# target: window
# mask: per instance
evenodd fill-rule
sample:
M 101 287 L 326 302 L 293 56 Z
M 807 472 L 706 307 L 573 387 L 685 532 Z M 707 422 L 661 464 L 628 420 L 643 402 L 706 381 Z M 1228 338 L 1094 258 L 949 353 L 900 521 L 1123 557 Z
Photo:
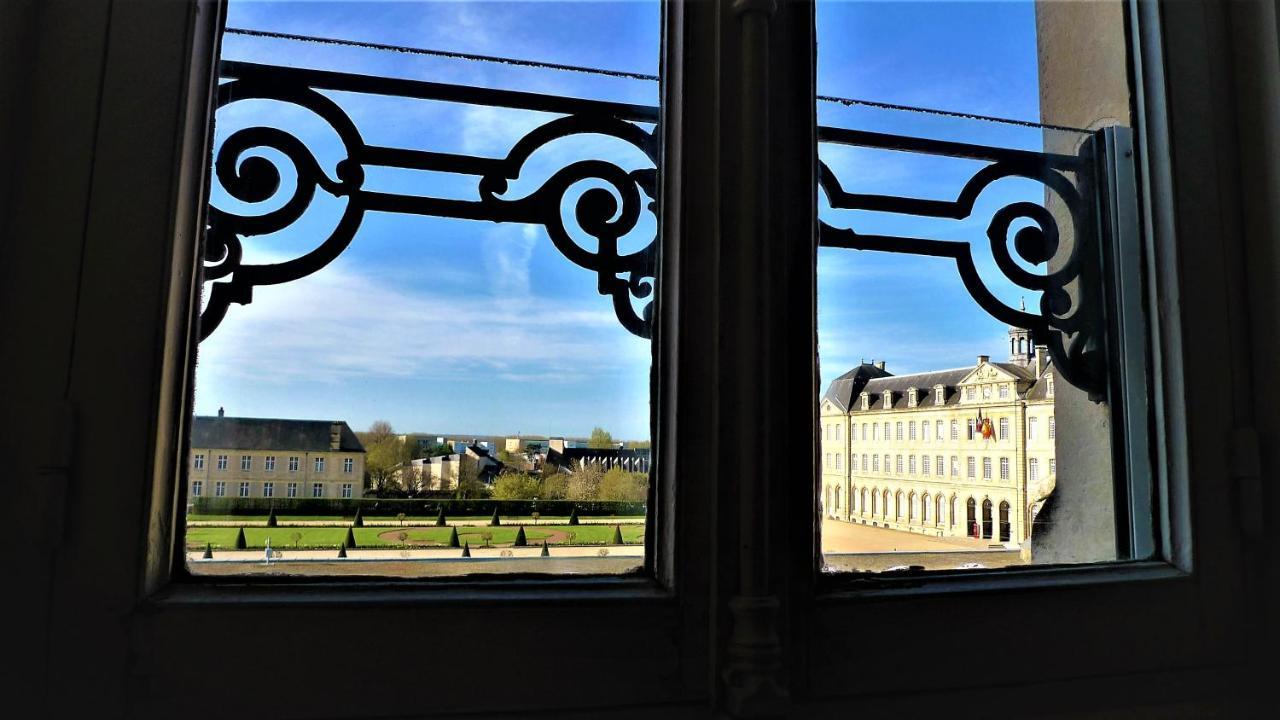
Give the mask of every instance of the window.
M 975 420 L 971 419 L 967 421 L 967 432 L 966 439 L 971 440 L 975 439 Z
M 886 441 L 890 439 L 890 424 L 887 420 L 883 424 L 883 436 Z
M 842 470 L 842 453 L 836 453 L 835 458 L 835 470 Z
M 1056 438 L 1056 431 L 1055 416 L 1050 415 L 1048 419 L 1048 438 L 1052 440 Z
M 290 456 L 288 460 L 288 472 L 294 473 L 299 471 L 299 456 Z
M 900 421 L 896 423 L 895 430 L 895 439 L 899 441 L 903 440 L 903 422 Z
M 991 395 L 991 386 L 985 384 L 982 388 L 982 395 L 983 399 L 990 399 Z
M 910 421 L 908 427 L 908 439 L 914 442 L 917 438 L 916 431 L 917 429 L 915 421 Z
M 826 463 L 827 468 L 831 470 L 835 470 L 835 466 L 833 457 L 833 453 L 828 452 L 825 457 Z
M 945 401 L 945 389 L 941 386 L 935 387 L 934 398 L 935 405 L 943 405 Z
M 314 459 L 314 473 L 323 473 L 325 470 L 325 459 L 323 456 L 319 456 Z
M 959 468 L 959 462 L 957 456 L 951 456 L 950 460 L 951 470 L 951 475 L 958 477 L 960 473 Z
M 247 482 L 239 482 L 239 497 L 244 498 L 249 497 L 250 489 L 250 484 Z
M 879 425 L 876 423 L 872 423 L 872 441 L 874 442 L 879 439 Z
M 945 472 L 944 456 L 936 456 L 935 461 L 935 471 L 937 476 L 944 476 Z
M 274 455 L 269 455 L 264 458 L 264 470 L 267 472 L 275 472 L 276 459 Z
M 1037 440 L 1037 431 L 1038 419 L 1034 417 L 1029 417 L 1027 421 L 1027 440 Z
M 858 456 L 855 454 L 851 454 L 850 465 L 850 470 L 853 472 L 857 472 L 859 469 Z
M 861 432 L 862 440 L 865 441 L 867 440 L 867 424 L 862 422 L 861 428 Z
M 936 440 L 940 441 L 944 440 L 944 423 L 940 420 L 936 422 Z
M 967 387 L 965 390 L 965 398 L 968 402 L 975 399 L 975 387 Z
M 1028 462 L 1028 480 L 1033 483 L 1039 479 L 1039 475 L 1038 458 L 1031 458 Z
M 286 496 L 289 498 L 293 498 L 297 497 L 298 487 L 298 482 L 288 482 L 286 488 Z
M 192 495 L 198 497 L 202 495 L 203 486 L 203 482 L 199 480 L 192 481 L 191 491 Z
M 195 454 L 193 460 L 193 469 L 198 470 L 203 470 L 205 462 L 205 456 L 202 454 Z
M 912 475 L 916 474 L 917 467 L 916 456 L 911 454 L 908 458 L 908 474 Z
M 222 471 L 226 471 L 228 466 L 228 456 L 223 454 L 217 455 L 217 470 Z
M 895 473 L 899 475 L 903 474 L 903 455 L 897 455 L 895 459 Z
M 950 440 L 959 440 L 958 429 L 958 423 L 956 420 L 952 420 L 950 424 Z
M 872 470 L 878 473 L 880 470 L 880 466 L 879 455 L 872 455 Z
M 999 387 L 999 399 L 1009 399 L 1009 386 L 1006 384 L 1001 384 Z
M 1000 457 L 1000 480 L 1010 480 L 1009 471 L 1009 459 L 1006 457 Z
M 971 479 L 976 477 L 976 462 L 974 457 L 970 456 L 966 458 L 966 476 Z
M 864 472 L 869 471 L 872 469 L 868 464 L 868 456 L 864 453 L 862 456 L 862 460 L 861 465 Z M 875 469 L 878 470 L 878 467 Z
M 313 483 L 311 496 L 314 498 L 319 498 L 324 496 L 324 487 L 323 483 Z
M 242 455 L 240 462 L 240 467 L 241 471 L 250 471 L 252 467 L 252 460 L 251 456 L 247 455 Z
M 1056 459 L 1049 459 L 1048 463 L 1049 473 L 1052 476 L 1056 476 Z
M 931 433 L 930 421 L 922 421 L 921 432 L 922 439 L 926 442 L 930 441 Z
M 269 498 L 274 496 L 274 483 L 269 481 L 263 483 L 263 497 Z
M 343 483 L 341 486 L 341 498 L 352 498 L 353 487 L 352 483 Z
M 217 481 L 215 484 L 215 497 L 224 497 L 226 494 L 226 481 Z
M 987 480 L 991 480 L 993 476 L 992 460 L 988 457 L 983 457 L 983 479 Z
M 835 439 L 839 442 L 842 438 L 842 426 L 838 424 L 835 427 Z
M 926 455 L 921 456 L 921 474 L 926 476 L 931 474 L 930 465 L 930 456 Z
M 1003 417 L 999 419 L 998 428 L 998 439 L 1002 441 L 1009 439 L 1009 419 Z

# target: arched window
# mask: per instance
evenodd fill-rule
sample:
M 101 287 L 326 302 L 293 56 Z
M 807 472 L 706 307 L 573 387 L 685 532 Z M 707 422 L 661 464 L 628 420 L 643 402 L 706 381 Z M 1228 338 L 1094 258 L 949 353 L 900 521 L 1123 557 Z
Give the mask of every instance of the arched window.
M 922 524 L 928 524 L 931 503 L 929 494 L 926 492 L 921 496 L 920 509 L 920 520 Z
M 899 491 L 894 494 L 894 520 L 901 520 L 902 516 L 902 511 L 903 493 Z
M 984 499 L 982 506 L 982 533 L 981 537 L 984 539 L 993 539 L 993 520 L 992 513 L 993 507 L 990 499 Z
M 908 522 L 915 522 L 915 501 L 916 497 L 914 491 L 908 495 L 907 510 L 907 516 Z
M 890 492 L 887 488 L 882 491 L 882 517 L 888 518 L 888 514 L 890 498 Z
M 957 509 L 958 499 L 954 494 L 950 499 L 949 516 L 949 526 L 954 527 L 957 522 L 957 517 L 958 507 Z
M 998 524 L 998 539 L 1002 542 L 1009 542 L 1011 538 L 1010 506 L 1008 502 L 1002 501 L 999 506 Z
M 871 503 L 870 510 L 873 517 L 876 513 L 877 507 L 877 500 L 878 492 L 875 490 L 873 490 L 871 496 Z
M 838 511 L 841 507 L 841 488 L 837 486 L 835 489 L 834 498 L 834 509 Z
M 943 524 L 944 508 L 944 498 L 940 493 L 936 498 L 935 526 L 940 526 Z
M 975 499 L 971 497 L 966 500 L 966 508 L 965 525 L 966 533 L 971 537 L 977 538 L 980 537 L 980 529 L 977 518 L 977 505 Z
M 859 512 L 864 515 L 867 513 L 867 491 L 865 487 L 861 489 L 859 497 Z

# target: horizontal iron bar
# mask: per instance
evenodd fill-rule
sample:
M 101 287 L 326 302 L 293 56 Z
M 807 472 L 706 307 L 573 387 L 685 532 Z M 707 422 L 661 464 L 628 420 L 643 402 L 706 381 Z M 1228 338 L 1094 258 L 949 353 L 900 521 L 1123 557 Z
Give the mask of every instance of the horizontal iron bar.
M 293 83 L 310 88 L 500 107 L 569 115 L 606 115 L 633 122 L 658 123 L 659 115 L 658 107 L 541 94 L 522 91 L 504 90 L 398 78 L 393 78 L 223 60 L 220 65 L 220 72 L 223 77 L 242 79 L 259 79 Z
M 1007 161 L 1021 163 L 1045 163 L 1058 168 L 1078 168 L 1084 165 L 1082 159 L 1076 156 L 988 146 L 969 143 L 896 135 L 871 131 L 818 126 L 818 142 L 829 143 L 986 161 Z
M 500 171 L 503 167 L 503 159 L 470 156 L 457 154 L 374 146 L 365 146 L 357 155 L 356 159 L 360 164 L 471 175 L 486 175 Z

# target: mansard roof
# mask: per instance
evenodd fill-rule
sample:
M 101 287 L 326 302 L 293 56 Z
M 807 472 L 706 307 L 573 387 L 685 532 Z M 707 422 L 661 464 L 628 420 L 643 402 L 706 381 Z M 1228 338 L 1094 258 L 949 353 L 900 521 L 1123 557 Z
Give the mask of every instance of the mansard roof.
M 215 416 L 194 416 L 190 441 L 192 448 L 318 452 L 336 451 L 331 448 L 330 435 L 332 425 L 340 424 L 339 452 L 365 452 L 364 447 L 345 421 L 276 419 L 268 418 L 246 418 Z
M 883 410 L 883 394 L 892 390 L 894 395 L 892 409 L 908 408 L 909 404 L 909 390 L 914 387 L 921 392 L 918 400 L 919 406 L 930 406 L 934 404 L 931 394 L 934 387 L 941 384 L 946 388 L 944 401 L 947 405 L 959 401 L 954 390 L 956 385 L 973 371 L 974 367 L 960 368 L 871 379 L 862 390 L 869 394 L 870 406 L 868 412 Z M 855 401 L 849 410 L 861 413 L 861 405 Z
M 1026 394 L 1026 400 L 1031 401 L 1041 401 L 1049 399 L 1047 391 L 1048 383 L 1046 378 L 1050 376 L 1057 376 L 1053 367 L 1052 360 L 1048 360 L 1044 370 L 1029 389 Z
M 823 401 L 830 401 L 842 410 L 847 410 L 851 408 L 867 383 L 877 378 L 893 377 L 888 371 L 875 365 L 867 363 L 862 363 L 835 379 L 831 384 L 823 397 Z

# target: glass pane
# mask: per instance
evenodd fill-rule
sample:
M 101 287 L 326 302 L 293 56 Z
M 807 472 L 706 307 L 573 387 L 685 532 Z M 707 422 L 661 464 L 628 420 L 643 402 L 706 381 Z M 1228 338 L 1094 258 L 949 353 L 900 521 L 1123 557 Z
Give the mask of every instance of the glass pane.
M 541 3 L 499 2 L 284 3 L 231 1 L 223 44 L 203 285 L 201 332 L 185 497 L 187 568 L 195 575 L 262 574 L 429 577 L 477 573 L 627 573 L 644 567 L 650 460 L 650 336 L 657 267 L 656 216 L 659 12 L 658 2 Z
M 818 269 L 819 338 L 823 392 L 819 400 L 821 463 L 819 498 L 824 566 L 828 571 L 905 572 L 1110 561 L 1151 553 L 1149 469 L 1145 464 L 1145 357 L 1132 168 L 1128 155 L 1130 107 L 1123 11 L 1119 2 L 819 2 L 817 15 L 821 246 Z

